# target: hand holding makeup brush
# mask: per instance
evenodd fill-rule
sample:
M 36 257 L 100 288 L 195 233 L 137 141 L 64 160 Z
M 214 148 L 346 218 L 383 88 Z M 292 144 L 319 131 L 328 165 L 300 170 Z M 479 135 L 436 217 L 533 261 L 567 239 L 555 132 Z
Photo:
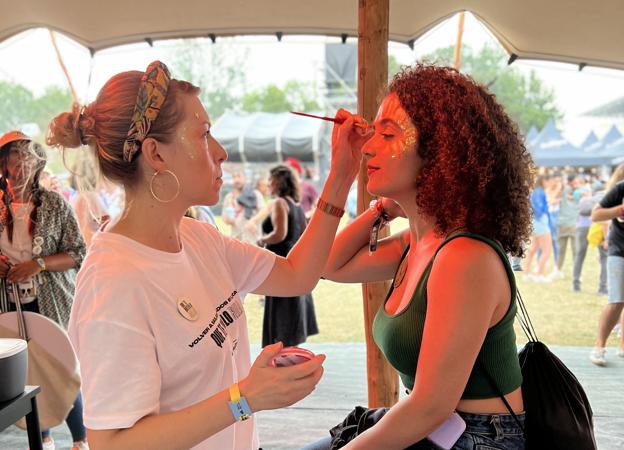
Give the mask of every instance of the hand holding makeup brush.
M 338 158 L 338 155 L 348 154 L 359 162 L 361 159 L 361 149 L 364 143 L 370 138 L 372 129 L 362 117 L 354 115 L 341 108 L 337 113 L 334 122 L 334 127 L 332 133 L 332 166 Z M 349 168 L 353 173 L 353 180 L 359 169 L 359 164 L 352 164 Z

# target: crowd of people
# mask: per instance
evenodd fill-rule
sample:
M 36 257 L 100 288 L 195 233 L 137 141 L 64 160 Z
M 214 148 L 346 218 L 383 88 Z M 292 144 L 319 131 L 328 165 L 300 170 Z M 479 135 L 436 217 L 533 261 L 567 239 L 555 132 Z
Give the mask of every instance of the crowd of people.
M 243 170 L 232 171 L 232 189 L 223 200 L 221 217 L 230 230 L 218 230 L 210 207 L 219 202 L 227 153 L 210 133 L 211 120 L 192 83 L 172 78 L 165 64 L 157 60 L 144 71 L 119 72 L 104 85 L 94 101 L 52 118 L 46 144 L 61 150 L 79 148 L 67 187 L 45 169 L 46 152 L 26 135 L 11 131 L 0 138 L 0 208 L 0 274 L 9 284 L 46 279 L 32 297 L 19 299 L 25 309 L 47 316 L 67 329 L 81 366 L 82 388 L 67 418 L 76 449 L 259 449 L 254 412 L 288 406 L 310 394 L 323 375 L 324 354 L 292 367 L 274 367 L 272 362 L 285 346 L 296 346 L 319 331 L 311 292 L 321 277 L 343 283 L 392 280 L 390 291 L 375 318 L 372 331 L 376 344 L 399 374 L 409 394 L 361 433 L 323 438 L 305 448 L 310 449 L 433 448 L 426 437 L 452 419 L 464 424 L 453 449 L 523 449 L 525 416 L 515 332 L 516 284 L 512 265 L 525 256 L 524 277 L 544 284 L 560 277 L 567 253 L 574 261 L 572 289 L 580 292 L 582 268 L 589 246 L 597 246 L 603 272 L 597 292 L 608 294 L 591 360 L 604 366 L 606 338 L 622 315 L 624 297 L 624 166 L 618 167 L 607 184 L 583 175 L 557 173 L 534 180 L 533 162 L 514 123 L 488 89 L 450 68 L 419 64 L 403 70 L 391 80 L 373 124 L 340 109 L 333 132 L 330 171 L 319 194 L 309 169 L 292 157 L 252 183 Z M 264 295 L 263 349 L 252 364 L 243 298 L 249 293 Z M 368 169 L 367 189 L 378 201 L 357 217 L 353 184 L 362 162 Z M 374 229 L 398 217 L 408 219 L 408 229 L 378 241 Z M 349 224 L 335 236 L 345 209 L 349 214 Z M 44 431 L 44 449 L 55 449 L 48 431 Z

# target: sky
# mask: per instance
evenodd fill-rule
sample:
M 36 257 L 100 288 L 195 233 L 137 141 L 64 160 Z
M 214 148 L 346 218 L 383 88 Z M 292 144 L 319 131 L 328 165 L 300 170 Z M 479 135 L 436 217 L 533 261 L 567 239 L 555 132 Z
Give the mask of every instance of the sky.
M 581 117 L 583 112 L 624 95 L 624 71 L 587 67 L 579 73 L 577 66 L 569 64 L 518 60 L 513 65 L 523 71 L 535 70 L 538 76 L 555 91 L 556 103 L 565 116 L 559 124 L 567 138 L 578 145 L 592 128 L 600 138 L 605 133 L 612 122 Z M 284 36 L 281 43 L 273 36 L 246 36 L 231 38 L 218 38 L 217 43 L 225 41 L 233 45 L 248 49 L 248 90 L 271 83 L 280 85 L 291 79 L 314 81 L 322 81 L 325 42 L 340 42 L 337 38 L 313 36 Z M 179 41 L 156 41 L 153 48 L 146 43 L 121 46 L 97 52 L 93 59 L 86 48 L 57 32 L 59 47 L 81 101 L 92 100 L 106 80 L 116 73 L 126 70 L 144 70 L 151 61 L 162 57 L 165 51 L 179 45 Z M 19 82 L 38 94 L 48 85 L 67 85 L 50 40 L 49 32 L 44 29 L 32 29 L 0 43 L 0 79 Z M 456 16 L 439 25 L 416 42 L 413 50 L 404 44 L 390 43 L 389 51 L 401 64 L 409 64 L 435 49 L 455 44 L 458 20 Z M 467 13 L 463 42 L 476 49 L 489 42 L 496 42 L 488 30 L 471 15 Z M 213 45 L 207 40 L 206 45 Z

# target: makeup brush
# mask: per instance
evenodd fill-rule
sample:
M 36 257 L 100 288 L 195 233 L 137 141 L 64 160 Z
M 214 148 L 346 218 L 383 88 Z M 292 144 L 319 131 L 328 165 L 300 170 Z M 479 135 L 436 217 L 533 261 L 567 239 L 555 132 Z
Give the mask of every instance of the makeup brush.
M 331 117 L 314 115 L 306 113 L 300 112 L 290 111 L 290 113 L 297 115 L 308 117 L 315 118 L 340 124 L 341 124 L 346 120 L 343 118 L 335 118 Z M 364 129 L 372 128 L 372 125 L 368 124 L 364 124 L 357 122 L 353 125 L 355 126 Z

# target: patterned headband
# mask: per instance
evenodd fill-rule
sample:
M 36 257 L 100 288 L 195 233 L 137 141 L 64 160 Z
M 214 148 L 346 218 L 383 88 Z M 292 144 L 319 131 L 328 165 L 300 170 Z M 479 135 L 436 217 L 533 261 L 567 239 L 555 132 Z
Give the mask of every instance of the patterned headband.
M 149 133 L 152 124 L 156 119 L 162 106 L 166 99 L 168 89 L 171 78 L 170 73 L 165 64 L 159 61 L 154 61 L 147 68 L 142 78 L 132 119 L 132 123 L 123 147 L 124 156 L 125 162 L 131 162 L 133 158 L 139 150 L 141 144 Z

